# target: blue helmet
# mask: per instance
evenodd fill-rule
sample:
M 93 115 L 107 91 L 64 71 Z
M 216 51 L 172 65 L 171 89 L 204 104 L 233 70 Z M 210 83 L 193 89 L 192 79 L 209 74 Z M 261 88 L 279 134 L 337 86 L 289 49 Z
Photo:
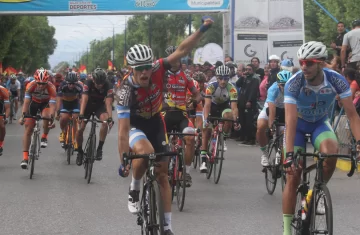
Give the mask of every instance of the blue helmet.
M 85 73 L 81 73 L 80 76 L 80 80 L 84 80 L 87 79 L 87 75 Z
M 288 67 L 293 67 L 294 65 L 292 61 L 293 60 L 288 59 L 284 59 L 281 63 L 281 66 Z
M 282 70 L 284 71 L 280 71 L 277 75 L 277 83 L 279 84 L 283 84 L 287 82 L 290 78 L 292 75 L 292 73 L 286 70 Z

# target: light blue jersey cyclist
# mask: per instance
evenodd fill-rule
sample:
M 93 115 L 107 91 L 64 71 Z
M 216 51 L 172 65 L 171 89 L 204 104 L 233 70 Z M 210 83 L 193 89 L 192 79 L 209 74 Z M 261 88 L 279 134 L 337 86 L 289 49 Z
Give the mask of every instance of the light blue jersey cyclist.
M 335 99 L 336 95 L 339 95 L 341 99 L 351 96 L 351 91 L 348 83 L 343 76 L 332 70 L 325 68 L 323 69 L 324 75 L 324 82 L 318 86 L 312 86 L 308 84 L 304 77 L 302 72 L 300 71 L 293 76 L 286 84 L 284 92 L 284 103 L 296 104 L 298 112 L 298 119 L 294 146 L 304 148 L 305 146 L 305 134 L 310 133 L 312 134 L 311 141 L 315 148 L 319 150 L 319 144 L 325 139 L 331 138 L 336 140 L 336 137 L 328 121 L 328 112 Z

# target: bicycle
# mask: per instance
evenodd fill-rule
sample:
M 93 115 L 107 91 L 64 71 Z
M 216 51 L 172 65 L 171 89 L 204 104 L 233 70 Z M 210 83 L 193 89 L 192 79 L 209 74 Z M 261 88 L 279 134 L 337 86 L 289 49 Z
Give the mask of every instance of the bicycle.
M 161 166 L 156 161 L 156 157 L 173 156 L 178 155 L 178 152 L 166 152 L 162 153 L 155 153 L 139 155 L 129 153 L 131 154 L 124 153 L 123 156 L 125 166 L 129 164 L 129 160 L 138 159 L 148 159 L 148 168 L 145 175 L 142 189 L 142 193 L 140 203 L 140 209 L 137 215 L 137 224 L 141 226 L 141 234 L 160 235 L 164 234 L 164 217 L 163 202 L 160 191 L 159 184 L 156 179 L 155 168 Z
M 10 95 L 9 99 L 10 103 L 10 111 L 9 124 L 11 124 L 13 119 L 13 117 L 17 114 L 14 114 L 15 107 L 14 96 Z
M 169 172 L 168 170 L 170 184 L 172 188 L 172 201 L 175 194 L 175 189 L 176 187 L 177 205 L 179 211 L 182 211 L 184 206 L 186 189 L 186 182 L 185 177 L 186 173 L 185 160 L 185 144 L 183 140 L 183 136 L 196 136 L 196 134 L 171 132 L 168 132 L 170 149 L 177 152 L 176 158 L 171 158 L 169 168 Z
M 29 115 L 24 115 L 24 118 L 30 118 L 35 120 L 35 124 L 32 135 L 31 139 L 31 143 L 29 149 L 29 157 L 30 173 L 29 178 L 32 179 L 34 172 L 35 160 L 38 160 L 41 152 L 40 141 L 40 123 L 39 125 L 40 120 L 47 120 L 51 122 L 54 120 L 50 118 L 41 117 L 39 113 L 35 116 Z
M 357 168 L 356 147 L 351 149 L 351 154 L 334 154 L 312 153 L 301 153 L 301 150 L 298 150 L 293 158 L 294 164 L 296 168 L 299 166 L 299 162 L 302 160 L 303 169 L 302 173 L 301 182 L 297 190 L 297 200 L 296 207 L 291 226 L 293 227 L 292 235 L 326 234 L 333 235 L 333 218 L 332 203 L 329 190 L 324 182 L 323 175 L 323 163 L 326 158 L 346 158 L 351 160 L 351 167 L 350 172 L 347 174 L 348 178 L 352 176 Z M 325 214 L 326 226 L 324 229 L 318 229 L 315 223 L 316 219 L 316 215 L 321 215 Z M 308 175 L 312 170 L 316 170 L 315 178 L 315 182 L 312 190 L 309 190 L 309 183 Z M 307 167 L 306 157 L 317 157 L 317 162 Z M 324 201 L 325 213 L 319 213 L 317 210 L 321 198 Z
M 74 119 L 72 115 L 74 113 L 70 112 L 69 111 L 70 118 L 68 121 L 66 136 L 65 140 L 65 144 L 64 146 L 67 157 L 67 162 L 70 166 L 70 159 L 74 152 L 74 147 L 75 135 L 76 134 L 74 130 Z
M 207 170 L 206 177 L 208 180 L 211 176 L 211 174 L 214 167 L 214 182 L 216 185 L 219 181 L 221 175 L 223 162 L 224 158 L 223 156 L 224 154 L 224 139 L 223 128 L 224 122 L 228 121 L 230 122 L 234 122 L 234 120 L 230 119 L 212 117 L 208 116 L 208 121 L 214 121 L 215 128 L 213 130 L 208 146 L 208 153 L 212 155 L 211 156 L 207 156 L 207 162 L 206 160 Z
M 200 129 L 197 129 L 197 133 L 198 133 L 197 137 L 195 141 L 195 153 L 192 161 L 193 165 L 193 168 L 196 169 L 198 164 L 199 164 L 200 167 L 200 161 L 201 149 L 200 151 L 202 144 L 202 132 L 201 134 Z
M 89 184 L 91 180 L 93 165 L 97 153 L 96 148 L 96 132 L 97 123 L 107 123 L 107 121 L 102 121 L 97 118 L 95 113 L 92 113 L 89 119 L 83 119 L 84 122 L 91 122 L 91 127 L 88 139 L 87 140 L 84 150 L 83 165 L 85 170 L 85 174 L 84 178 L 87 179 L 87 183 Z M 108 127 L 108 133 L 110 130 L 109 125 Z
M 269 166 L 263 167 L 262 173 L 265 173 L 265 182 L 268 194 L 272 195 L 276 187 L 278 177 L 281 178 L 282 192 L 285 186 L 286 180 L 286 175 L 283 169 L 282 161 L 283 151 L 283 130 L 279 130 L 279 127 L 283 127 L 286 125 L 283 123 L 278 123 L 276 119 L 272 126 L 272 137 L 269 131 L 269 142 L 267 146 L 267 151 L 268 155 L 267 155 Z M 271 155 L 275 152 L 274 156 Z

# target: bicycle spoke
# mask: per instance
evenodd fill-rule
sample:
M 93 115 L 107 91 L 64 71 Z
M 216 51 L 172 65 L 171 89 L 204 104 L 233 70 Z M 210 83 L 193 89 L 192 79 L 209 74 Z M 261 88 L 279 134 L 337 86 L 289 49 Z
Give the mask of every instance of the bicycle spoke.
M 313 200 L 311 224 L 310 228 L 311 234 L 326 234 L 333 235 L 333 218 L 332 203 L 330 193 L 326 185 L 322 184 L 315 189 L 314 188 L 313 196 Z

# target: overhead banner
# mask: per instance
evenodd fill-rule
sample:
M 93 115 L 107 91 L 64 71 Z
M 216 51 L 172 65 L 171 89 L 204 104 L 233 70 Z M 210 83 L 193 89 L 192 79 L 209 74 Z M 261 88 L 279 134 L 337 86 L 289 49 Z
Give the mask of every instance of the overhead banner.
M 275 54 L 284 59 L 291 59 L 297 64 L 296 52 L 304 42 L 304 33 L 303 0 L 255 0 L 251 1 L 243 0 L 235 0 L 234 35 L 233 39 L 234 45 L 234 60 L 243 63 L 248 63 L 252 57 L 259 57 L 262 68 L 268 61 L 269 55 Z
M 93 14 L 144 14 L 164 12 L 168 13 L 189 12 L 198 12 L 202 11 L 209 12 L 224 12 L 228 11 L 229 5 L 229 0 L 86 0 L 82 1 L 56 0 L 0 0 L 0 14 L 35 14 L 58 15 L 70 15 Z

